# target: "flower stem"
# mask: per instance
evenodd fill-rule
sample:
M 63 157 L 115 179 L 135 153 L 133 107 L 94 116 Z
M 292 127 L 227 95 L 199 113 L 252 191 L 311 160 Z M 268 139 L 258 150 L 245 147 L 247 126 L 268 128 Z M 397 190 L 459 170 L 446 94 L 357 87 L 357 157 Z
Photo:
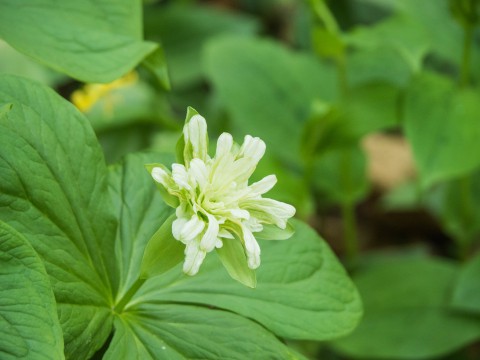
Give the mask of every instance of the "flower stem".
M 474 27 L 470 24 L 464 24 L 464 39 L 462 56 L 462 60 L 460 70 L 460 86 L 465 87 L 470 84 L 471 68 L 471 50 L 473 41 L 474 31 Z
M 355 202 L 350 199 L 346 199 L 341 202 L 341 208 L 343 224 L 343 233 L 345 250 L 348 261 L 353 264 L 358 254 L 359 247 L 358 243 L 357 230 L 355 211 Z M 350 194 L 351 188 L 351 168 L 352 162 L 351 155 L 347 152 L 343 152 L 341 160 L 341 167 L 340 169 L 343 188 L 346 194 Z
M 125 294 L 115 306 L 114 308 L 114 312 L 118 314 L 122 312 L 123 311 L 125 307 L 131 299 L 137 292 L 142 285 L 144 284 L 147 279 L 143 278 L 138 278 L 132 285 L 129 289 Z
M 458 185 L 459 195 L 462 206 L 461 216 L 462 216 L 465 229 L 470 229 L 472 225 L 473 215 L 474 210 L 472 209 L 471 196 L 471 175 L 467 175 L 458 181 Z M 457 236 L 454 237 L 457 247 L 457 253 L 459 260 L 463 261 L 468 258 L 469 246 L 472 239 L 467 235 L 461 238 Z

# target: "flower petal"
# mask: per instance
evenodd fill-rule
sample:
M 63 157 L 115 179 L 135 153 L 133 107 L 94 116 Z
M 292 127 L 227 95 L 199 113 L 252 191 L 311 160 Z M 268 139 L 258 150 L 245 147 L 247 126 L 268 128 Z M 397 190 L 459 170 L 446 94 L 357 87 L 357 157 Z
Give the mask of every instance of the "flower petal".
M 202 189 L 205 187 L 208 181 L 208 171 L 204 161 L 198 158 L 194 158 L 190 163 L 189 174 L 191 174 L 193 177 L 195 181 L 200 187 Z
M 165 187 L 167 187 L 168 182 L 168 178 L 171 176 L 165 170 L 159 167 L 152 168 L 151 175 L 155 181 L 161 184 Z
M 249 268 L 254 269 L 258 268 L 260 265 L 260 248 L 255 238 L 252 233 L 248 227 L 242 224 L 243 240 L 244 240 L 245 248 L 247 256 L 247 260 Z
M 250 217 L 250 215 L 248 211 L 247 210 L 239 209 L 230 209 L 229 211 L 231 215 L 238 219 L 249 219 Z
M 275 175 L 268 175 L 259 181 L 254 183 L 249 186 L 251 193 L 250 192 L 251 197 L 261 195 L 267 192 L 272 189 L 277 182 L 277 179 Z
M 185 146 L 187 147 L 190 142 L 192 149 L 192 157 L 201 159 L 205 161 L 207 160 L 208 142 L 207 125 L 205 119 L 201 115 L 195 114 L 190 120 L 184 127 Z
M 198 273 L 200 267 L 206 255 L 205 251 L 200 249 L 198 241 L 192 241 L 186 245 L 185 252 L 185 261 L 183 265 L 183 271 L 188 275 L 192 276 Z
M 186 243 L 191 241 L 197 237 L 202 232 L 205 227 L 205 222 L 198 217 L 197 214 L 193 214 L 189 221 L 184 223 L 182 228 L 180 231 L 180 236 L 179 240 L 186 244 Z
M 227 230 L 222 228 L 222 229 L 219 230 L 219 235 L 217 235 L 221 238 L 234 239 L 234 236 Z
M 233 144 L 233 138 L 231 134 L 225 132 L 220 135 L 220 136 L 217 141 L 216 151 L 215 158 L 219 158 L 231 152 Z
M 204 250 L 204 251 L 208 252 L 212 251 L 215 247 L 215 246 L 219 232 L 219 224 L 215 217 L 212 215 L 207 213 L 208 221 L 208 225 L 207 229 L 202 238 L 200 244 L 200 249 Z
M 174 220 L 172 224 L 172 233 L 175 239 L 181 241 L 181 232 L 188 220 L 185 218 L 178 218 Z
M 172 176 L 176 184 L 181 188 L 183 188 L 187 190 L 192 190 L 191 186 L 188 181 L 188 174 L 184 165 L 178 164 L 173 164 L 172 167 Z
M 296 211 L 294 207 L 288 204 L 268 198 L 260 198 L 256 199 L 248 199 L 240 202 L 240 207 L 248 210 L 252 216 L 267 224 L 274 224 L 282 229 L 286 229 L 287 220 L 294 216 Z
M 245 135 L 244 142 L 241 147 L 238 157 L 246 157 L 251 158 L 255 162 L 255 166 L 262 157 L 265 153 L 266 147 L 265 143 L 261 139 L 257 137 L 253 137 L 249 135 Z

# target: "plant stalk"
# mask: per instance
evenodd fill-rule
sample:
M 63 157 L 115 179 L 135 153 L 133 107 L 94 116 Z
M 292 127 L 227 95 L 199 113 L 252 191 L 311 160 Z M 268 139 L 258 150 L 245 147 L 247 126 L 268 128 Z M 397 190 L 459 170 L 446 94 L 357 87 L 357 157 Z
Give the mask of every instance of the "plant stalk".
M 120 300 L 114 307 L 114 312 L 118 314 L 122 312 L 123 311 L 125 307 L 131 299 L 137 292 L 142 285 L 144 284 L 147 279 L 143 278 L 138 278 L 132 285 L 122 298 Z
M 462 56 L 462 60 L 460 70 L 460 86 L 465 87 L 469 86 L 471 79 L 471 52 L 473 41 L 474 31 L 474 27 L 470 24 L 464 24 L 464 40 Z

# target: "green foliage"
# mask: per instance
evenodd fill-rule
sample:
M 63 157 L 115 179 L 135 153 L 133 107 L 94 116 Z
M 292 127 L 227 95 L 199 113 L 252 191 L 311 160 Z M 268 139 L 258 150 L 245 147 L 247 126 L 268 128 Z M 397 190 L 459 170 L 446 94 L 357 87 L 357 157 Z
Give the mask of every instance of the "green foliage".
M 365 156 L 361 149 L 354 147 L 342 149 L 331 151 L 325 154 L 316 161 L 314 167 L 314 176 L 313 183 L 315 188 L 324 194 L 325 198 L 334 203 L 347 204 L 353 204 L 365 196 L 369 186 L 366 176 L 366 161 Z
M 476 319 L 451 311 L 448 301 L 452 284 L 458 272 L 458 267 L 453 263 L 431 259 L 402 259 L 393 261 L 370 264 L 353 277 L 364 301 L 365 315 L 359 326 L 348 336 L 333 342 L 333 346 L 340 352 L 355 358 L 386 359 L 420 359 L 437 357 L 453 351 L 471 342 L 480 336 L 480 329 Z
M 462 268 L 458 276 L 453 293 L 452 302 L 452 306 L 457 309 L 470 312 L 477 315 L 480 313 L 480 280 L 478 275 L 480 272 L 480 255 L 477 255 L 465 264 Z
M 288 241 L 261 241 L 262 253 L 262 264 L 257 271 L 257 287 L 253 290 L 231 281 L 215 257 L 208 257 L 199 274 L 191 278 L 173 271 L 164 276 L 152 278 L 138 293 L 138 297 L 146 302 L 157 302 L 157 298 L 163 302 L 212 305 L 254 319 L 279 336 L 297 339 L 327 340 L 346 334 L 354 328 L 362 313 L 360 299 L 340 264 L 326 244 L 304 223 L 294 221 L 295 233 Z
M 0 218 L 22 233 L 40 255 L 53 285 L 60 323 L 64 334 L 66 357 L 88 358 L 103 344 L 111 330 L 112 318 L 110 310 L 112 295 L 118 285 L 113 242 L 105 239 L 112 239 L 115 233 L 115 219 L 107 189 L 107 171 L 100 148 L 92 130 L 83 116 L 51 90 L 36 83 L 12 76 L 2 76 L 0 83 L 0 103 L 12 103 L 12 108 L 0 121 L 0 203 Z
M 478 252 L 480 229 L 479 85 L 478 0 L 419 0 L 306 1 L 284 0 L 228 2 L 111 0 L 68 2 L 45 0 L 1 1 L 0 9 L 0 74 L 18 74 L 50 86 L 67 99 L 79 84 L 75 81 L 110 82 L 142 65 L 124 85 L 90 95 L 93 102 L 84 115 L 47 87 L 20 77 L 0 75 L 0 359 L 244 359 L 248 357 L 263 359 L 387 359 L 476 359 L 480 337 L 480 256 Z M 260 245 L 262 264 L 255 272 L 248 267 L 241 241 L 224 242 L 193 277 L 181 273 L 186 245 L 174 239 L 171 230 L 179 200 L 151 179 L 152 168 L 192 159 L 181 132 L 183 114 L 188 105 L 187 121 L 199 111 L 206 116 L 210 133 L 232 132 L 238 143 L 245 134 L 261 137 L 268 148 L 249 184 L 274 173 L 279 181 L 267 197 L 295 205 L 297 218 L 308 219 L 328 240 L 353 273 L 353 283 L 323 238 L 299 219 L 289 222 L 286 230 L 268 226 L 254 234 Z M 374 148 L 363 138 L 378 132 L 393 133 L 411 149 L 417 172 L 395 189 L 374 179 L 378 158 L 390 156 L 388 148 Z M 343 245 L 335 240 L 343 235 Z
M 2 295 L 0 299 L 0 330 L 2 335 L 0 339 L 0 354 L 3 359 L 64 359 L 62 334 L 56 311 L 55 299 L 44 267 L 40 259 L 25 238 L 8 225 L 0 222 L 0 291 Z
M 0 36 L 18 50 L 59 71 L 86 82 L 109 82 L 127 73 L 146 57 L 157 49 L 156 43 L 142 41 L 141 1 L 113 0 L 93 2 L 55 3 L 44 0 L 30 0 L 22 2 L 22 7 L 17 2 L 8 0 L 0 3 Z M 160 67 L 165 66 L 161 62 Z
M 68 103 L 46 87 L 15 76 L 2 76 L 0 91 L 2 114 L 0 118 L 0 165 L 2 169 L 0 185 L 0 216 L 25 237 L 39 255 L 45 266 L 57 304 L 59 322 L 63 332 L 66 359 L 88 359 L 103 345 L 114 330 L 114 337 L 105 354 L 105 358 L 156 358 L 163 350 L 168 358 L 243 358 L 246 353 L 259 353 L 278 358 L 301 358 L 274 336 L 323 340 L 335 338 L 351 331 L 361 317 L 362 307 L 356 290 L 338 261 L 323 241 L 306 225 L 295 221 L 296 234 L 288 241 L 264 243 L 263 266 L 258 276 L 258 289 L 252 290 L 233 282 L 213 256 L 198 276 L 193 278 L 183 275 L 177 266 L 161 275 L 139 280 L 145 247 L 162 223 L 167 223 L 171 210 L 162 200 L 144 166 L 154 160 L 168 162 L 169 156 L 158 154 L 128 155 L 121 164 L 107 168 L 94 134 L 86 119 Z M 38 286 L 49 285 L 45 278 Z M 49 326 L 50 334 L 59 330 Z M 31 334 L 36 329 L 24 329 Z
M 161 42 L 164 48 L 169 65 L 169 71 L 175 90 L 191 85 L 201 80 L 203 72 L 201 58 L 202 48 L 206 41 L 218 35 L 231 33 L 243 36 L 251 36 L 258 30 L 258 25 L 254 18 L 225 11 L 221 11 L 212 7 L 181 4 L 173 2 L 167 6 L 146 8 L 145 15 L 145 37 L 149 39 Z
M 294 162 L 298 162 L 302 127 L 307 119 L 312 101 L 318 99 L 325 101 L 333 100 L 336 96 L 336 85 L 334 75 L 329 67 L 304 54 L 296 54 L 270 41 L 233 37 L 223 37 L 209 43 L 205 56 L 205 62 L 208 75 L 222 100 L 232 117 L 235 134 L 254 134 L 265 140 L 269 151 L 284 159 Z
M 426 187 L 441 180 L 445 180 L 460 176 L 470 172 L 480 165 L 480 160 L 476 152 L 478 139 L 480 135 L 480 127 L 476 126 L 480 107 L 478 100 L 478 94 L 472 89 L 458 89 L 446 78 L 436 75 L 426 73 L 416 78 L 407 91 L 404 110 L 406 135 L 411 144 L 416 162 L 420 172 L 422 185 Z

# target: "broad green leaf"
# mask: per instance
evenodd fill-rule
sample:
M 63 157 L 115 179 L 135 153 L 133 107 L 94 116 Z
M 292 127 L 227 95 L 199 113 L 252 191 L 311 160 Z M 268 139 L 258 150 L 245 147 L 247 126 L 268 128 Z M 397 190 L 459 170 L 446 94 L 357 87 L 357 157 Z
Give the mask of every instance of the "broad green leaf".
M 232 311 L 238 314 L 255 320 L 277 335 L 285 338 L 323 340 L 332 339 L 347 334 L 356 326 L 362 313 L 362 308 L 359 296 L 344 270 L 324 241 L 319 238 L 308 226 L 298 221 L 293 221 L 296 232 L 288 241 L 261 241 L 262 257 L 262 264 L 257 270 L 257 287 L 252 290 L 232 280 L 214 255 L 207 256 L 200 272 L 192 278 L 182 274 L 178 267 L 161 276 L 149 279 L 131 303 L 141 302 L 155 304 L 162 307 L 167 303 L 176 303 L 179 308 L 193 304 L 201 304 Z
M 254 35 L 258 27 L 254 19 L 238 13 L 222 11 L 212 6 L 199 6 L 192 3 L 186 4 L 172 2 L 160 7 L 147 7 L 145 13 L 145 37 L 162 43 L 164 48 L 174 89 L 185 87 L 198 82 L 202 79 L 203 72 L 201 61 L 201 52 L 207 40 L 218 35 L 231 33 L 246 36 Z
M 265 359 L 303 359 L 296 355 L 272 334 L 259 325 L 248 319 L 226 311 L 189 305 L 159 304 L 146 303 L 136 305 L 114 322 L 116 330 L 111 344 L 103 359 L 107 360 L 128 359 L 148 360 L 165 359 L 173 360 L 188 359 L 235 359 L 242 360 L 246 357 L 255 357 Z
M 110 189 L 120 225 L 117 234 L 115 250 L 120 276 L 120 285 L 116 303 L 124 295 L 140 275 L 140 268 L 145 248 L 148 242 L 169 217 L 173 211 L 162 199 L 155 186 L 155 182 L 145 169 L 144 164 L 156 161 L 164 163 L 171 163 L 174 158 L 161 154 L 136 154 L 126 156 L 121 164 L 113 166 L 110 170 Z
M 43 260 L 53 288 L 58 306 L 58 313 L 64 336 L 66 357 L 84 359 L 92 355 L 105 341 L 111 329 L 111 319 L 112 292 L 117 288 L 116 267 L 113 255 L 114 249 L 115 220 L 107 190 L 106 167 L 101 151 L 88 121 L 73 106 L 51 90 L 34 82 L 14 76 L 0 76 L 0 103 L 12 103 L 12 109 L 0 119 L 0 218 L 25 236 Z
M 452 301 L 451 303 L 454 308 L 475 313 L 480 315 L 480 276 L 479 278 L 480 270 L 480 254 L 479 254 L 473 258 L 462 268 L 456 281 L 453 293 Z
M 365 155 L 359 146 L 349 148 L 334 150 L 328 152 L 320 156 L 314 163 L 314 177 L 312 180 L 314 187 L 319 190 L 326 200 L 335 203 L 355 203 L 361 199 L 366 195 L 369 188 L 369 184 L 366 175 L 366 160 Z
M 231 115 L 235 132 L 242 135 L 249 134 L 259 137 L 266 142 L 268 151 L 294 163 L 298 161 L 303 124 L 307 119 L 312 101 L 316 99 L 329 102 L 336 97 L 337 90 L 335 70 L 306 54 L 296 54 L 268 40 L 250 39 L 234 37 L 223 37 L 208 43 L 204 59 L 208 75 L 225 106 Z
M 441 180 L 445 180 L 460 176 L 470 172 L 480 165 L 480 158 L 477 154 L 478 142 L 480 135 L 480 128 L 478 124 L 478 116 L 480 109 L 479 94 L 470 89 L 458 89 L 448 79 L 432 74 L 425 74 L 415 79 L 407 92 L 404 111 L 406 135 L 412 146 L 413 154 L 421 176 L 422 185 L 426 187 Z
M 354 281 L 358 288 L 364 302 L 365 314 L 359 326 L 348 336 L 333 342 L 334 349 L 352 358 L 385 359 L 419 359 L 439 357 L 462 347 L 480 337 L 480 327 L 477 320 L 449 310 L 448 298 L 452 283 L 457 273 L 457 267 L 449 262 L 432 259 L 418 259 L 411 258 L 372 264 L 354 276 Z
M 57 315 L 54 295 L 44 267 L 40 259 L 26 239 L 13 229 L 4 223 L 0 222 L 0 334 L 0 357 L 5 360 L 10 359 L 64 359 L 62 332 Z
M 0 5 L 0 36 L 16 49 L 57 70 L 85 82 L 109 82 L 122 76 L 136 66 L 143 58 L 157 49 L 156 43 L 142 41 L 141 1 L 119 0 L 60 2 L 49 0 L 24 0 L 21 7 L 16 0 L 4 0 Z

